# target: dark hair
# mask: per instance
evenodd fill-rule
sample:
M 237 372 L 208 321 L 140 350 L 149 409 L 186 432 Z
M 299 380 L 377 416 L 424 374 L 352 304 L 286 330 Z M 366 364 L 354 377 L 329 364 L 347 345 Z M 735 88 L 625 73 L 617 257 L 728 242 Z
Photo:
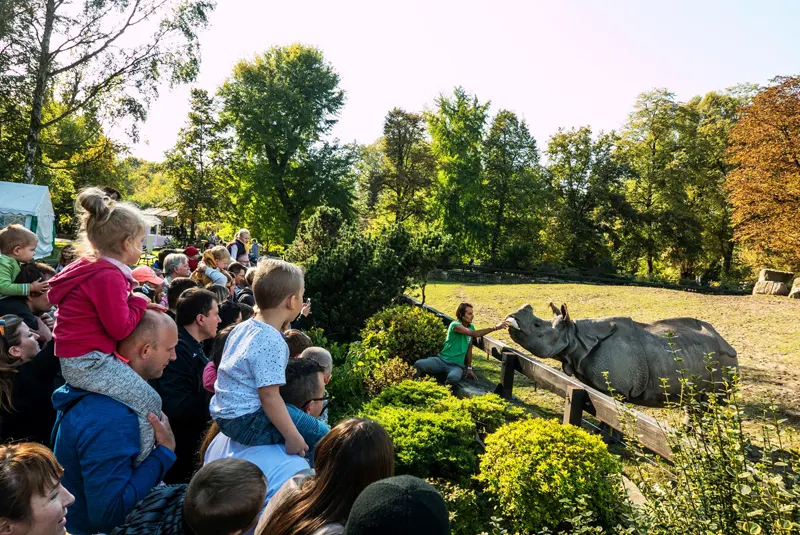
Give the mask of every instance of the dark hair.
M 59 251 L 58 260 L 58 265 L 64 267 L 76 259 L 78 255 L 77 252 L 72 244 L 67 244 Z
M 219 310 L 220 319 L 221 319 L 218 329 L 218 331 L 222 329 L 235 324 L 237 319 L 239 318 L 242 312 L 240 305 L 229 301 L 225 301 L 220 305 Z
M 324 374 L 324 368 L 314 361 L 306 359 L 289 359 L 285 372 L 285 384 L 280 387 L 280 395 L 286 403 L 301 409 L 306 404 L 317 395 L 317 389 L 319 385 L 317 381 L 317 374 Z
M 460 321 L 462 321 L 467 309 L 469 308 L 473 308 L 474 307 L 470 304 L 465 302 L 462 302 L 458 307 L 456 313 L 456 318 Z
M 227 269 L 227 270 L 231 275 L 235 275 L 241 271 L 246 271 L 246 267 L 240 263 L 235 261 L 231 263 L 230 263 Z
M 44 446 L 37 443 L 14 443 L 0 446 L 0 494 L 3 498 L 0 502 L 0 517 L 15 522 L 24 522 L 30 520 L 33 514 L 31 503 L 34 494 L 45 496 L 58 485 L 63 474 L 63 470 L 52 452 Z
M 242 313 L 242 322 L 246 321 L 252 317 L 255 313 L 254 308 L 246 303 L 240 302 L 237 304 L 240 306 Z
M 9 314 L 1 317 L 0 320 L 3 324 L 0 328 L 0 350 L 0 409 L 6 410 L 10 409 L 13 410 L 12 395 L 15 374 L 18 372 L 18 368 L 24 363 L 21 359 L 16 358 L 10 355 L 9 349 L 21 343 L 21 337 L 20 328 L 23 322 L 21 318 L 15 315 Z
M 296 358 L 306 349 L 313 346 L 313 342 L 308 335 L 297 329 L 290 329 L 284 333 L 284 338 L 289 348 L 290 358 Z
M 133 293 L 138 293 L 148 298 L 151 302 L 155 302 L 155 290 L 151 289 L 145 285 L 142 285 L 132 290 Z
M 23 247 L 37 242 L 38 239 L 35 233 L 21 225 L 17 224 L 11 224 L 0 230 L 0 252 L 7 255 L 12 253 L 16 247 Z
M 214 294 L 217 301 L 220 306 L 227 301 L 230 295 L 230 292 L 226 286 L 219 284 L 212 283 L 205 286 L 205 289 L 209 291 Z
M 50 278 L 55 275 L 55 270 L 49 265 L 41 263 L 27 263 L 20 266 L 20 272 L 15 279 L 14 282 L 20 284 L 29 284 L 39 280 L 42 280 Z
M 178 300 L 184 291 L 188 290 L 188 289 L 197 287 L 197 283 L 193 280 L 187 277 L 178 277 L 173 279 L 169 286 L 167 295 L 168 297 L 168 307 L 171 311 L 176 308 Z
M 314 532 L 325 524 L 336 522 L 342 524 L 346 522 L 353 504 L 363 489 L 372 483 L 394 475 L 394 451 L 391 439 L 381 425 L 371 420 L 354 418 L 343 421 L 320 440 L 315 451 L 315 475 L 306 479 L 298 490 L 276 508 L 269 520 L 268 528 L 261 531 L 259 535 L 302 535 Z
M 196 535 L 211 535 L 228 534 L 245 530 L 254 525 L 263 506 L 267 490 L 266 478 L 260 468 L 254 464 L 243 459 L 229 458 L 214 461 L 202 467 L 189 482 L 183 505 L 185 521 Z
M 237 325 L 230 325 L 217 332 L 213 342 L 213 361 L 215 368 L 219 368 L 220 363 L 226 341 L 229 335 L 236 326 Z
M 207 316 L 212 309 L 216 298 L 215 294 L 207 290 L 200 288 L 191 288 L 184 291 L 180 296 L 177 302 L 176 309 L 176 322 L 178 326 L 186 326 L 195 322 L 198 315 Z

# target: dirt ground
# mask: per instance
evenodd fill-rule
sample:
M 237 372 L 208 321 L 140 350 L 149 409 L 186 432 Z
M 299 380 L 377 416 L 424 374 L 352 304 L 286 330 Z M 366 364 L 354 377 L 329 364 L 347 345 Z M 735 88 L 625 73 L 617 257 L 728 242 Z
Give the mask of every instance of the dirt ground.
M 773 403 L 794 429 L 800 429 L 800 313 L 800 300 L 769 296 L 714 296 L 678 291 L 638 287 L 571 284 L 488 285 L 437 282 L 427 285 L 427 304 L 454 317 L 459 302 L 470 302 L 474 307 L 476 328 L 493 325 L 524 304 L 530 303 L 539 317 L 552 317 L 547 303 L 566 303 L 574 319 L 616 316 L 629 316 L 638 321 L 645 322 L 675 317 L 692 317 L 709 322 L 737 350 L 742 376 L 742 399 L 747 416 L 758 416 Z M 524 383 L 520 383 L 520 395 L 547 412 L 557 411 L 563 402 L 548 393 L 526 392 Z M 516 347 L 506 332 L 497 332 L 495 337 Z M 494 363 L 481 363 L 480 369 L 493 376 Z M 649 409 L 644 411 L 658 417 L 665 417 L 664 411 Z M 558 361 L 544 360 L 547 364 L 560 369 Z

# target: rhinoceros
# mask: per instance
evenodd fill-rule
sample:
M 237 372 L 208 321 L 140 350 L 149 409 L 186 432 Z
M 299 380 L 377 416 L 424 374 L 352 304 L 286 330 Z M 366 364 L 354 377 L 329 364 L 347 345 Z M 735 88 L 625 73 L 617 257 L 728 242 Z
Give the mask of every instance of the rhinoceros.
M 738 369 L 737 352 L 721 337 L 709 323 L 691 318 L 676 318 L 647 323 L 637 322 L 628 317 L 614 317 L 599 319 L 572 320 L 565 304 L 560 309 L 549 303 L 554 315 L 551 321 L 536 317 L 531 305 L 527 304 L 507 317 L 510 335 L 513 340 L 537 357 L 555 359 L 562 362 L 563 371 L 597 390 L 608 393 L 608 385 L 628 401 L 636 404 L 656 407 L 664 405 L 668 393 L 670 401 L 676 401 L 680 390 L 680 369 L 686 369 L 685 376 L 695 376 L 701 380 L 702 389 L 709 389 L 721 379 L 723 371 L 729 367 Z M 668 340 L 667 333 L 674 333 L 674 342 L 679 350 L 677 355 L 683 362 L 677 363 Z M 706 369 L 708 355 L 717 370 L 713 375 Z M 662 385 L 662 378 L 667 379 L 667 388 Z M 608 371 L 608 380 L 603 374 Z

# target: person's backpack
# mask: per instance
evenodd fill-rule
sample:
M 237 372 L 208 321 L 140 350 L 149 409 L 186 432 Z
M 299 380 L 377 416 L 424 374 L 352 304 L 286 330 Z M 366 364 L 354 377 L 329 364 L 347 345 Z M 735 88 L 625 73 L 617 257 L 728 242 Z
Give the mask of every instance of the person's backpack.
M 188 485 L 183 484 L 179 485 L 169 485 L 156 487 L 138 503 L 127 517 L 125 523 L 112 531 L 111 535 L 192 535 L 192 531 L 185 523 L 183 517 L 183 503 Z

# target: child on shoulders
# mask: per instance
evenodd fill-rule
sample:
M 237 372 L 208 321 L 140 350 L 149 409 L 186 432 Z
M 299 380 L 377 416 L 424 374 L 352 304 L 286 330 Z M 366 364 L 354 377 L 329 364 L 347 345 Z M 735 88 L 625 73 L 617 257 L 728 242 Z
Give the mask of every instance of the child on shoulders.
M 33 260 L 38 242 L 36 234 L 21 225 L 12 224 L 0 231 L 0 284 L 0 296 L 27 296 L 33 293 L 40 293 L 50 288 L 48 282 L 38 281 L 28 284 L 19 284 L 13 282 L 20 273 L 22 263 L 27 263 Z
M 305 455 L 329 431 L 328 427 L 296 407 L 284 403 L 279 392 L 279 387 L 285 384 L 285 372 L 289 357 L 289 350 L 280 330 L 285 323 L 297 316 L 303 305 L 304 277 L 300 267 L 281 260 L 269 259 L 259 264 L 252 284 L 255 300 L 259 310 L 253 318 L 237 326 L 229 336 L 218 370 L 215 394 L 211 401 L 210 412 L 222 432 L 234 441 L 250 446 L 285 443 L 287 453 Z

